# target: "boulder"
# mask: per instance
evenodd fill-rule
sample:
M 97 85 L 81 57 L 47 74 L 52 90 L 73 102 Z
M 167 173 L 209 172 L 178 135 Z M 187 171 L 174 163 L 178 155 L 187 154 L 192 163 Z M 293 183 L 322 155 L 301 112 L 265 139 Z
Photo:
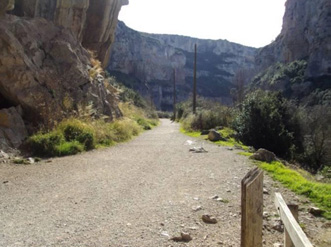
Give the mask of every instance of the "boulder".
M 208 138 L 209 140 L 214 142 L 217 141 L 224 140 L 224 139 L 219 132 L 218 132 L 214 129 L 213 129 L 209 131 Z
M 262 148 L 258 149 L 250 158 L 256 160 L 270 163 L 271 162 L 277 160 L 277 158 L 275 154 L 274 153 Z
M 12 108 L 5 109 L 1 109 L 0 112 L 0 149 L 4 149 L 5 150 L 9 147 L 14 148 L 18 148 L 22 143 L 27 136 L 28 134 L 25 125 L 21 116 L 19 112 L 20 112 L 20 107 L 10 107 Z

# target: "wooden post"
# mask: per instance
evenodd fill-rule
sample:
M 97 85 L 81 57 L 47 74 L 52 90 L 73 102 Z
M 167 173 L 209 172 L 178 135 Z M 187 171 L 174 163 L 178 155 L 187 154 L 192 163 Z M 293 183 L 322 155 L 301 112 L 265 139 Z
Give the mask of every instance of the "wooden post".
M 294 204 L 289 204 L 287 205 L 296 221 L 298 222 L 298 205 Z M 284 245 L 285 243 L 284 247 L 295 247 L 286 229 L 285 228 L 284 241 Z
M 197 87 L 197 80 L 196 76 L 197 64 L 197 44 L 195 44 L 195 48 L 194 63 L 194 77 L 193 94 L 193 114 L 196 114 L 196 103 L 197 91 L 196 93 Z
M 313 247 L 313 246 L 301 228 L 297 222 L 289 209 L 286 204 L 281 194 L 279 193 L 275 193 L 275 205 L 277 209 L 284 226 L 288 233 L 295 247 Z
M 175 122 L 176 120 L 176 69 L 174 69 L 173 82 L 173 116 Z
M 256 167 L 248 172 L 246 176 L 242 179 L 241 196 L 241 211 L 242 215 L 241 222 L 241 247 L 262 247 L 262 241 L 263 219 L 263 172 Z

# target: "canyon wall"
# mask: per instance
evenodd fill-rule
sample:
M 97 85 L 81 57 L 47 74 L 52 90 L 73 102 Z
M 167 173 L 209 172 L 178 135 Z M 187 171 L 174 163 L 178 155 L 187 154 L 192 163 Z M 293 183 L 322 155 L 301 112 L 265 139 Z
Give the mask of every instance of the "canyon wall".
M 114 90 L 109 90 L 105 87 L 103 75 L 94 72 L 99 69 L 93 63 L 93 55 L 87 49 L 94 51 L 97 57 L 104 61 L 103 66 L 107 63 L 117 21 L 117 17 L 122 5 L 128 1 L 114 0 L 16 0 L 15 9 L 8 14 L 4 13 L 13 8 L 13 0 L 2 1 L 0 16 L 0 149 L 11 147 L 18 148 L 27 135 L 40 127 L 49 128 L 64 118 L 79 115 L 82 110 L 89 109 L 91 105 L 95 111 L 95 117 L 102 116 L 107 116 L 109 120 L 120 117 L 121 113 L 117 104 L 118 100 Z
M 323 104 L 331 104 L 330 98 L 331 94 L 331 2 L 328 0 L 308 0 L 304 1 L 296 0 L 288 0 L 286 3 L 286 8 L 283 20 L 283 26 L 281 32 L 274 42 L 263 48 L 257 53 L 256 60 L 256 66 L 257 70 L 262 72 L 251 83 L 251 88 L 262 88 L 266 90 L 274 90 L 281 91 L 286 97 L 294 99 L 306 105 Z
M 98 58 L 104 66 L 106 66 L 109 58 L 111 45 L 114 39 L 114 34 L 118 19 L 118 15 L 122 6 L 128 4 L 128 0 L 47 0 L 16 0 L 14 14 L 21 16 L 32 17 L 41 17 L 51 21 L 56 25 L 69 29 L 78 40 L 83 43 L 84 48 L 96 52 Z
M 277 62 L 288 63 L 297 60 L 306 60 L 308 63 L 306 73 L 307 78 L 316 78 L 331 75 L 331 1 L 327 0 L 307 0 L 303 1 L 299 0 L 288 0 L 286 3 L 286 10 L 283 19 L 283 25 L 281 33 L 274 42 L 259 51 L 257 57 L 257 65 L 261 70 Z
M 247 47 L 224 40 L 203 40 L 194 38 L 175 35 L 161 35 L 142 33 L 133 30 L 129 28 L 123 23 L 119 22 L 116 33 L 116 38 L 114 43 L 108 70 L 126 85 L 138 90 L 148 97 L 152 97 L 154 102 L 158 109 L 166 110 L 170 110 L 172 106 L 172 89 L 174 74 L 176 74 L 177 92 L 179 100 L 183 100 L 187 98 L 192 91 L 193 75 L 194 51 L 194 45 L 197 44 L 197 77 L 198 85 L 197 89 L 200 96 L 207 97 L 227 104 L 231 102 L 230 90 L 232 87 L 232 80 L 237 71 L 243 68 L 250 70 L 254 68 L 254 59 L 256 52 L 255 48 Z

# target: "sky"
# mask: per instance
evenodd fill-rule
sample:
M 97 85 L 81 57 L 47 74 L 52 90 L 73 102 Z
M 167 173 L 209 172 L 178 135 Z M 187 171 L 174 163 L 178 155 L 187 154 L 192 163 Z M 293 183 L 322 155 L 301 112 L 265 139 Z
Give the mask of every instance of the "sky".
M 248 46 L 257 47 L 262 47 L 272 42 L 281 31 L 283 17 L 285 9 L 285 0 L 130 0 L 129 5 L 123 6 L 120 12 L 119 19 L 125 22 L 127 26 L 135 30 L 149 33 L 170 34 L 175 34 L 205 39 L 222 39 Z

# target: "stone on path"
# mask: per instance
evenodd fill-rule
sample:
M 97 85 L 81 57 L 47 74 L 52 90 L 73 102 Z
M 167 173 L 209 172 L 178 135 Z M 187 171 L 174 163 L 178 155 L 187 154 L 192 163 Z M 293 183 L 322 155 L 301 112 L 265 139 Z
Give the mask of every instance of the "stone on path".
M 175 241 L 176 242 L 188 242 L 192 240 L 192 238 L 189 233 L 182 232 L 181 235 L 182 236 L 179 236 L 171 238 L 171 240 Z
M 203 217 L 202 218 L 203 222 L 210 224 L 215 224 L 217 223 L 217 219 L 214 217 L 210 215 L 206 214 L 201 216 Z

